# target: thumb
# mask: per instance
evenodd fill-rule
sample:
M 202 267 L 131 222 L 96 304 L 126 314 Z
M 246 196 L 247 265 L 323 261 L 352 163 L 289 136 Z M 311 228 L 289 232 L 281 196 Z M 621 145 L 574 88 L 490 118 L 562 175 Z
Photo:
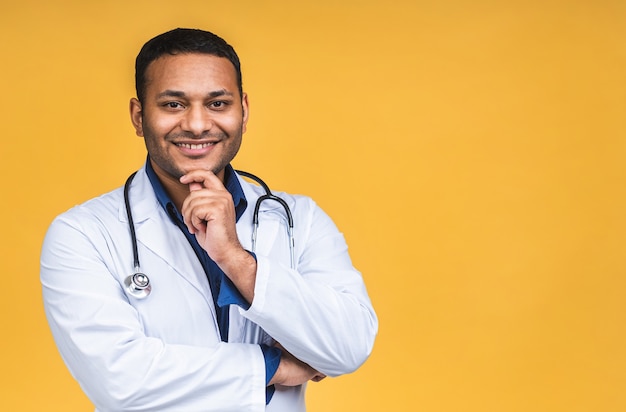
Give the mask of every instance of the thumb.
M 201 183 L 196 182 L 192 182 L 189 184 L 189 188 L 190 192 L 201 190 L 203 187 Z

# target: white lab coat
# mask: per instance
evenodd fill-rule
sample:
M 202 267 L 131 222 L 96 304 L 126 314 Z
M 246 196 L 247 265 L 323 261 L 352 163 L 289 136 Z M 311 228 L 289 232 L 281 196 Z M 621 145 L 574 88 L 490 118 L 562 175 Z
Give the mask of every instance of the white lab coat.
M 55 340 L 66 365 L 99 411 L 259 411 L 292 412 L 304 411 L 304 387 L 278 387 L 269 405 L 265 406 L 265 362 L 258 343 L 280 342 L 290 353 L 328 376 L 335 376 L 355 371 L 371 353 L 378 323 L 360 274 L 351 264 L 344 238 L 326 214 L 310 198 L 281 194 L 293 212 L 297 269 L 291 269 L 283 208 L 268 200 L 262 204 L 256 253 L 258 264 L 254 301 L 248 311 L 232 304 L 230 310 L 229 343 L 221 342 L 210 288 L 202 267 L 182 232 L 170 220 L 158 202 L 143 167 L 132 182 L 130 197 L 137 235 L 141 270 L 150 277 L 153 292 L 144 300 L 127 295 L 123 287 L 124 278 L 134 272 L 132 246 L 121 188 L 80 205 L 55 218 L 44 240 L 41 261 L 41 277 L 45 310 Z M 243 246 L 250 250 L 253 206 L 263 189 L 240 179 L 249 206 L 237 224 L 238 236 Z

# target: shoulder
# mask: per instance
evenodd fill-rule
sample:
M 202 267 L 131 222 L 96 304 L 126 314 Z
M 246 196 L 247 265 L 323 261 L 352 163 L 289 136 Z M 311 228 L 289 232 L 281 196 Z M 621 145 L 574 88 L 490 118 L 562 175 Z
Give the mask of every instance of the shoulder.
M 315 200 L 310 197 L 305 195 L 288 193 L 283 191 L 272 191 L 272 194 L 283 200 L 292 215 L 294 226 L 300 233 L 306 236 L 314 232 L 324 233 L 337 232 L 338 229 L 329 215 L 319 206 Z M 258 199 L 265 194 L 265 190 L 261 187 L 255 184 L 250 183 L 240 178 L 241 184 L 248 203 L 248 208 L 251 215 Z M 265 200 L 259 208 L 259 212 L 265 216 L 278 215 L 284 215 L 284 211 L 277 201 Z
M 79 223 L 85 225 L 90 223 L 97 224 L 112 225 L 119 223 L 126 225 L 128 221 L 124 197 L 124 187 L 122 186 L 75 206 L 56 217 L 52 224 L 58 221 L 71 222 Z M 133 214 L 134 220 L 137 221 L 151 215 L 156 203 L 156 198 L 146 175 L 144 169 L 140 169 L 131 183 L 129 196 Z
M 278 191 L 272 190 L 272 194 L 282 200 L 291 209 L 292 213 L 303 214 L 312 213 L 315 209 L 319 209 L 316 203 L 311 197 L 305 195 L 288 193 L 283 191 Z M 260 197 L 266 194 L 264 188 L 255 183 L 251 183 L 244 179 L 239 177 L 240 182 L 246 198 L 250 207 L 254 208 L 255 204 Z M 280 206 L 276 201 L 268 200 L 263 202 L 261 210 L 268 210 L 280 208 Z
M 50 225 L 49 232 L 63 230 L 60 228 L 71 228 L 81 231 L 88 231 L 96 226 L 108 226 L 115 222 L 119 222 L 124 217 L 120 212 L 123 208 L 123 188 L 118 188 L 114 190 L 75 206 L 57 216 Z

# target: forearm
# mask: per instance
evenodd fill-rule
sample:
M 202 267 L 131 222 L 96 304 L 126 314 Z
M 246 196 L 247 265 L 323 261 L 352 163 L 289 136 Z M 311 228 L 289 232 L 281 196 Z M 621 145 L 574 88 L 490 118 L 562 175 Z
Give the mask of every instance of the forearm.
M 256 280 L 257 262 L 254 256 L 242 248 L 230 254 L 227 254 L 228 258 L 216 263 L 224 273 L 233 283 L 235 287 L 248 304 L 252 303 L 254 299 L 254 292 Z
M 274 264 L 266 257 L 258 256 L 257 285 L 255 299 L 249 310 L 242 314 L 262 327 L 296 357 L 326 375 L 334 376 L 351 372 L 363 363 L 370 354 L 377 331 L 377 320 L 364 290 L 357 293 L 360 275 L 355 271 L 333 271 L 332 273 L 301 276 L 283 267 Z M 346 285 L 347 290 L 334 289 L 322 277 L 330 276 L 346 280 L 355 276 L 355 286 Z
M 199 291 L 170 268 L 148 258 L 147 250 L 143 249 L 144 269 L 158 288 L 144 300 L 133 300 L 124 294 L 121 282 L 126 273 L 123 269 L 115 269 L 118 259 L 99 255 L 96 250 L 107 250 L 105 238 L 98 238 L 96 231 L 84 236 L 82 231 L 62 222 L 56 222 L 45 240 L 42 256 L 41 278 L 45 311 L 57 345 L 68 367 L 90 399 L 102 410 L 219 410 L 264 410 L 266 381 L 264 358 L 259 345 L 251 344 L 221 343 L 207 301 Z M 122 262 L 132 261 L 129 253 L 118 260 Z M 226 396 L 235 394 L 226 403 L 222 402 Z
M 220 343 L 208 347 L 166 343 L 160 339 L 143 335 L 140 324 L 134 324 L 132 310 L 128 311 L 128 317 L 124 320 L 117 314 L 112 317 L 106 307 L 111 303 L 98 302 L 93 295 L 88 297 L 91 303 L 75 297 L 64 298 L 45 289 L 44 298 L 47 314 L 54 338 L 68 367 L 90 399 L 102 410 L 211 410 L 212 399 L 219 399 L 223 393 L 237 393 L 241 395 L 229 402 L 235 412 L 256 405 L 260 411 L 265 403 L 265 366 L 259 345 Z

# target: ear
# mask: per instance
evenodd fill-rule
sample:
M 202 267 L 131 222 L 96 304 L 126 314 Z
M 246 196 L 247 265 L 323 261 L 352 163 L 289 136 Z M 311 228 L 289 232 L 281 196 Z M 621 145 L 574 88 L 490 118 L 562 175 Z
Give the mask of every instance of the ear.
M 249 110 L 248 97 L 246 93 L 243 93 L 242 98 L 242 106 L 243 116 L 242 129 L 242 133 L 245 133 L 247 129 L 247 123 L 249 114 Z
M 131 121 L 136 131 L 136 135 L 142 137 L 144 136 L 143 132 L 142 115 L 142 106 L 140 101 L 136 98 L 131 98 L 130 103 L 130 113 Z

